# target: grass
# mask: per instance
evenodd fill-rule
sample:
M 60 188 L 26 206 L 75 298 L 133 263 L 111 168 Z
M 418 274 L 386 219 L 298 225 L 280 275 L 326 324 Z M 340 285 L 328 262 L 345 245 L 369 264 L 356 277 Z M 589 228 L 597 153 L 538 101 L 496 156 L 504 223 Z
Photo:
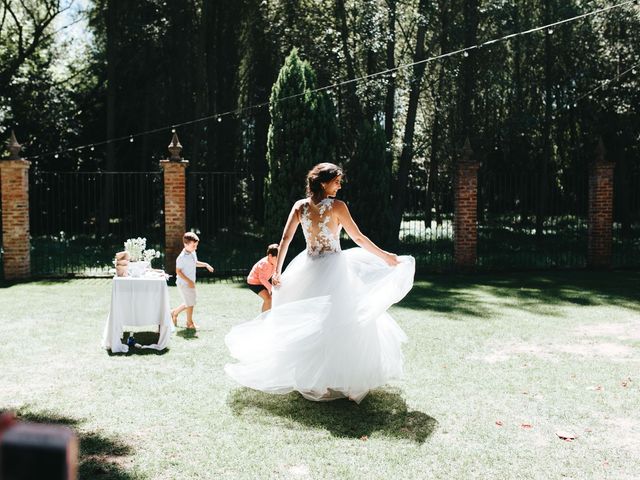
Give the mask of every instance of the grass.
M 179 328 L 168 351 L 110 355 L 98 346 L 111 299 L 109 280 L 76 280 L 19 284 L 0 289 L 3 310 L 0 316 L 0 409 L 14 408 L 24 419 L 68 424 L 78 432 L 81 442 L 81 479 L 329 478 L 519 478 L 632 479 L 640 469 L 640 272 L 576 272 L 493 275 L 436 275 L 420 278 L 409 296 L 390 311 L 407 333 L 405 378 L 371 393 L 359 406 L 349 402 L 312 403 L 295 394 L 272 396 L 238 387 L 221 370 L 229 358 L 222 339 L 231 326 L 255 316 L 260 303 L 253 293 L 235 283 L 201 283 L 196 318 L 203 328 L 195 335 Z M 577 436 L 572 442 L 560 440 L 559 431 Z M 179 299 L 174 286 L 170 290 L 174 305 Z M 153 332 L 135 335 L 152 340 Z

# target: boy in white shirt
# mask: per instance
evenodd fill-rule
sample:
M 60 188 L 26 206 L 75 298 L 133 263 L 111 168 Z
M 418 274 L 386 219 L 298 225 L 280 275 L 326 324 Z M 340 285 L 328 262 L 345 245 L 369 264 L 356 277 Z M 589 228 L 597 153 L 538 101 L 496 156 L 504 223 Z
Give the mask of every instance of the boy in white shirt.
M 186 309 L 187 313 L 187 321 L 186 328 L 195 330 L 198 326 L 193 321 L 193 312 L 196 301 L 196 291 L 195 287 L 197 267 L 205 267 L 210 272 L 214 271 L 213 267 L 207 263 L 198 261 L 196 253 L 199 241 L 199 237 L 194 232 L 186 232 L 183 236 L 183 240 L 184 248 L 176 260 L 176 282 L 184 302 L 179 306 L 173 309 L 171 313 L 173 324 L 177 327 L 177 319 L 179 314 Z

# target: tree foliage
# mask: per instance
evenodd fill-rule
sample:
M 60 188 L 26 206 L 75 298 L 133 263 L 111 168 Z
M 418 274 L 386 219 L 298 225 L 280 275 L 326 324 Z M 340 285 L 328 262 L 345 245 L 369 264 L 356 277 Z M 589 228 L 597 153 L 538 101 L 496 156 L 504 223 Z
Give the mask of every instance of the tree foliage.
M 251 212 L 258 221 L 263 216 L 262 189 L 267 168 L 267 145 L 280 149 L 277 137 L 268 139 L 269 112 L 265 107 L 280 67 L 293 48 L 314 65 L 313 85 L 324 86 L 365 77 L 328 90 L 338 128 L 324 158 L 334 158 L 352 173 L 365 155 L 359 140 L 366 130 L 385 129 L 385 165 L 391 184 L 387 201 L 395 204 L 394 237 L 404 212 L 422 213 L 429 226 L 448 207 L 451 171 L 467 136 L 485 174 L 523 171 L 539 175 L 547 186 L 538 190 L 541 197 L 585 169 L 598 136 L 604 137 L 624 182 L 640 168 L 638 141 L 640 92 L 637 73 L 608 81 L 640 62 L 640 17 L 637 5 L 629 5 L 594 16 L 474 49 L 467 57 L 458 54 L 380 75 L 376 72 L 397 67 L 601 8 L 600 0 L 482 0 L 405 0 L 223 0 L 217 1 L 89 0 L 87 48 L 70 63 L 65 76 L 51 74 L 68 50 L 55 41 L 62 4 L 56 0 L 1 0 L 0 7 L 0 134 L 13 127 L 31 155 L 167 127 L 153 134 L 99 148 L 68 151 L 57 159 L 47 156 L 37 159 L 37 168 L 58 169 L 154 170 L 165 155 L 171 125 L 209 116 L 207 121 L 187 123 L 177 129 L 187 157 L 196 170 L 247 172 L 253 194 Z M 297 137 L 297 149 L 308 150 L 304 159 L 318 158 L 312 132 L 308 139 Z M 357 206 L 362 190 L 345 188 L 346 199 Z M 288 204 L 293 196 L 291 178 L 281 201 Z M 245 109 L 218 119 L 214 115 L 238 110 Z M 290 122 L 313 122 L 296 116 Z
M 300 59 L 295 47 L 285 61 L 272 90 L 270 101 L 271 122 L 268 134 L 268 149 L 267 153 L 268 173 L 266 180 L 266 224 L 272 236 L 278 234 L 294 202 L 304 196 L 304 179 L 307 173 L 315 164 L 326 161 L 334 162 L 335 122 L 335 114 L 330 101 L 324 92 L 313 92 L 317 87 L 316 76 L 308 61 Z

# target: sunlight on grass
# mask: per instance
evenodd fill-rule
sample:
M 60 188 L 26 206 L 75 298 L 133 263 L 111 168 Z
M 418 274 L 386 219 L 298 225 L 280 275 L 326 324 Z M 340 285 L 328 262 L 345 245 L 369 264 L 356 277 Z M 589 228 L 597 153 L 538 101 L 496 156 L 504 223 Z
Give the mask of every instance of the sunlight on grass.
M 223 365 L 230 361 L 223 340 L 230 327 L 259 313 L 259 302 L 254 294 L 237 283 L 201 283 L 195 318 L 202 328 L 197 333 L 179 328 L 168 351 L 110 355 L 99 346 L 109 306 L 110 280 L 79 280 L 18 284 L 0 289 L 0 299 L 5 307 L 0 320 L 1 349 L 0 409 L 13 408 L 26 420 L 62 423 L 78 431 L 81 442 L 81 477 L 90 479 L 221 478 L 535 478 L 604 478 L 631 479 L 640 469 L 640 377 L 640 295 L 637 290 L 640 273 L 588 271 L 497 275 L 433 275 L 419 279 L 409 297 L 390 311 L 410 337 L 405 347 L 405 378 L 370 393 L 360 405 L 344 400 L 325 403 L 306 402 L 299 394 L 268 395 L 238 386 L 223 374 Z M 180 300 L 175 287 L 169 288 L 173 305 Z M 153 339 L 155 332 L 140 332 L 135 337 Z M 572 441 L 561 440 L 562 431 L 577 437 Z

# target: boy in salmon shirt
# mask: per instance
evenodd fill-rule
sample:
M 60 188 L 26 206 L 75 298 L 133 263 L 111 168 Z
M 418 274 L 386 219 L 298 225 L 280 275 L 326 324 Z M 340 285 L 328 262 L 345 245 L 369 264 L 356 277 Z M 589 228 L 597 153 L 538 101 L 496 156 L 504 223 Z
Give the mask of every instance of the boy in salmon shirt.
M 250 289 L 262 298 L 263 302 L 261 311 L 264 312 L 271 309 L 272 295 L 272 287 L 271 278 L 275 270 L 277 263 L 277 259 L 279 248 L 278 244 L 270 244 L 267 249 L 267 255 L 258 261 L 252 268 L 247 278 L 247 284 Z

